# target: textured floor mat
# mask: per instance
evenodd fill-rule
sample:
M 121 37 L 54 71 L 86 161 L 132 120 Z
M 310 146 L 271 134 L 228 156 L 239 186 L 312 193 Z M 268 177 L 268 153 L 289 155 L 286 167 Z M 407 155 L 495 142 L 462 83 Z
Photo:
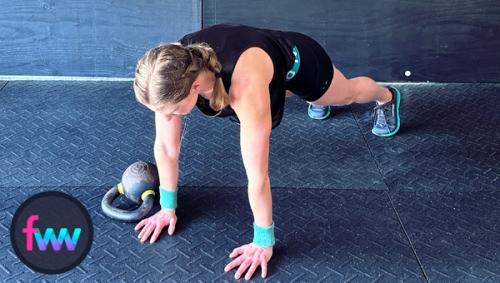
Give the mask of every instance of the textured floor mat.
M 402 121 L 403 125 L 399 134 L 392 138 L 380 138 L 370 134 L 371 122 L 370 108 L 365 105 L 353 105 L 357 120 L 353 119 L 349 108 L 334 108 L 332 117 L 324 122 L 307 118 L 305 104 L 297 98 L 288 99 L 284 122 L 273 132 L 271 140 L 270 171 L 273 187 L 297 187 L 351 189 L 384 189 L 384 180 L 391 189 L 441 190 L 450 187 L 462 190 L 477 190 L 500 187 L 500 133 L 497 126 L 500 120 L 496 105 L 499 98 L 497 85 L 450 85 L 412 85 L 403 87 Z M 152 160 L 153 114 L 135 102 L 128 83 L 22 82 L 10 82 L 1 90 L 2 108 L 0 127 L 4 135 L 0 141 L 1 154 L 0 185 L 14 186 L 106 185 L 116 182 L 127 165 L 138 159 Z M 238 126 L 224 119 L 211 119 L 195 111 L 185 121 L 185 133 L 181 158 L 181 170 L 180 183 L 187 186 L 246 186 L 246 180 L 239 149 Z M 380 178 L 379 169 L 385 178 Z
M 406 192 L 390 193 L 411 241 L 428 277 L 431 282 L 500 282 L 500 208 L 499 203 L 500 191 L 484 191 L 466 192 L 440 191 L 442 192 Z
M 421 85 L 405 85 L 401 86 L 402 98 L 401 114 L 402 118 L 402 126 L 400 132 L 392 138 L 380 138 L 371 134 L 372 121 L 368 105 L 353 105 L 354 112 L 385 181 L 391 190 L 437 191 L 444 190 L 463 190 L 467 191 L 500 189 L 500 84 L 447 84 L 443 85 L 423 84 Z
M 270 175 L 272 184 L 277 243 L 267 282 L 332 282 L 340 281 L 387 282 L 500 281 L 500 234 L 498 200 L 500 196 L 500 111 L 500 85 L 490 84 L 403 85 L 402 126 L 400 133 L 392 138 L 380 138 L 371 134 L 370 106 L 334 107 L 332 117 L 323 121 L 308 119 L 306 103 L 294 97 L 288 99 L 284 120 L 271 136 Z M 156 245 L 141 245 L 131 224 L 110 220 L 100 212 L 100 201 L 105 192 L 118 181 L 124 169 L 138 159 L 153 161 L 154 114 L 134 101 L 130 83 L 72 82 L 0 82 L 0 196 L 3 201 L 0 219 L 0 278 L 5 281 L 159 281 L 234 281 L 233 274 L 223 274 L 223 267 L 229 262 L 228 253 L 234 248 L 251 240 L 251 215 L 245 188 L 246 180 L 239 150 L 238 126 L 226 120 L 203 116 L 196 110 L 186 118 L 182 152 L 177 232 L 174 237 L 163 235 Z M 89 256 L 75 270 L 51 277 L 34 273 L 22 264 L 13 253 L 8 232 L 13 214 L 22 201 L 34 193 L 53 189 L 65 191 L 80 199 L 90 211 L 94 223 L 95 237 Z
M 10 245 L 8 230 L 14 211 L 27 196 L 42 190 L 37 188 L 3 188 L 0 193 L 7 204 L 1 213 L 0 278 L 6 281 L 20 280 L 24 282 L 45 280 L 56 281 L 100 281 L 155 282 L 162 280 L 181 282 L 218 282 L 223 281 L 234 282 L 234 272 L 225 274 L 223 270 L 229 259 L 228 255 L 232 249 L 251 241 L 252 235 L 251 225 L 252 219 L 245 192 L 229 188 L 185 188 L 179 192 L 178 223 L 174 236 L 162 235 L 156 244 L 140 244 L 133 229 L 134 225 L 109 219 L 100 212 L 100 199 L 105 188 L 87 187 L 61 188 L 82 201 L 89 210 L 94 224 L 94 241 L 89 255 L 75 270 L 52 276 L 33 273 L 16 258 Z M 422 273 L 390 203 L 386 192 L 374 191 L 340 190 L 278 189 L 273 194 L 277 241 L 269 268 L 269 275 L 266 281 L 277 282 L 330 282 L 347 281 L 392 282 L 400 280 L 407 282 L 423 282 Z M 262 281 L 259 272 L 254 281 Z
M 129 83 L 34 82 L 9 82 L 1 92 L 2 106 L 0 121 L 0 131 L 5 134 L 0 140 L 0 186 L 16 186 L 109 185 L 116 182 L 127 166 L 138 159 L 151 160 L 153 155 L 154 125 L 153 113 L 135 101 Z M 288 100 L 286 117 L 282 125 L 273 133 L 271 141 L 270 172 L 273 186 L 293 188 L 386 189 L 352 115 L 348 109 L 338 113 L 336 118 L 323 121 L 311 120 L 306 116 L 306 103 L 297 98 Z M 225 119 L 205 117 L 197 110 L 186 118 L 185 124 L 186 128 L 182 146 L 180 184 L 187 186 L 246 186 L 246 177 L 241 159 L 238 126 Z
M 18 82 L 8 83 L 0 93 L 0 133 L 0 186 L 53 186 L 109 185 L 116 182 L 128 165 L 139 159 L 152 159 L 152 154 L 154 121 L 151 114 L 136 106 L 128 83 L 66 82 Z
M 287 99 L 285 116 L 280 126 L 274 130 L 271 136 L 269 169 L 271 182 L 274 187 L 298 188 L 370 189 L 387 189 L 381 180 L 380 175 L 352 114 L 348 108 L 339 109 L 335 118 L 322 121 L 312 120 L 307 115 L 307 104 L 298 98 L 294 97 Z M 183 158 L 185 167 L 183 182 L 189 186 L 246 186 L 246 178 L 239 148 L 239 126 L 225 119 L 207 117 L 197 113 L 189 120 L 184 141 Z

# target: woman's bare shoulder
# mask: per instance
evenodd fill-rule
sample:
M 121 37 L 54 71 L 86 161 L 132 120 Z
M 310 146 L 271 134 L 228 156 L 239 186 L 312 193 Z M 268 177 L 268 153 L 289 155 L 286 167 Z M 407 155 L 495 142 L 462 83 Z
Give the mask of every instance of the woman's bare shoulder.
M 235 66 L 231 80 L 231 86 L 235 86 L 237 88 L 245 87 L 250 83 L 254 84 L 256 83 L 268 85 L 271 81 L 273 77 L 274 69 L 273 63 L 267 52 L 258 47 L 253 47 L 244 51 L 240 56 Z

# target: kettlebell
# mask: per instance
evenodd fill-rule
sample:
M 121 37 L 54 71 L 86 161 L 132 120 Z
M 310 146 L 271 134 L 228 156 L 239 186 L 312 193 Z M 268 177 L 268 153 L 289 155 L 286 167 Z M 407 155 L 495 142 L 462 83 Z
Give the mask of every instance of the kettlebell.
M 159 199 L 159 179 L 157 167 L 151 163 L 143 161 L 137 161 L 129 166 L 124 172 L 121 179 L 121 182 L 110 189 L 104 196 L 101 203 L 101 208 L 106 215 L 112 218 L 124 221 L 135 221 L 143 218 L 151 209 L 153 207 L 154 201 Z M 113 202 L 119 195 L 122 195 L 133 202 L 141 205 L 134 210 L 124 210 L 113 206 Z

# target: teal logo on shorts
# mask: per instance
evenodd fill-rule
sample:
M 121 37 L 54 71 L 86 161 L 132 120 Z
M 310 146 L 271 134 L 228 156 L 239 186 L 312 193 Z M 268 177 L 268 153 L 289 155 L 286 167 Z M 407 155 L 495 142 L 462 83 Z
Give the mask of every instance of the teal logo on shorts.
M 298 48 L 295 46 L 292 51 L 295 57 L 294 62 L 294 64 L 291 70 L 290 69 L 286 75 L 286 80 L 288 81 L 292 79 L 297 73 L 299 69 L 300 65 L 300 54 Z

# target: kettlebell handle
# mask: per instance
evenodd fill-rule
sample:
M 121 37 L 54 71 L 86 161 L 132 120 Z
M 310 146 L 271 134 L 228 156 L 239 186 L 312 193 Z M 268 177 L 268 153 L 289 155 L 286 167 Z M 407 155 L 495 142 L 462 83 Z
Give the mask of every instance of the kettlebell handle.
M 137 209 L 133 210 L 125 210 L 114 207 L 112 203 L 117 197 L 121 194 L 118 189 L 118 185 L 115 185 L 106 193 L 101 202 L 101 207 L 104 213 L 109 217 L 128 222 L 131 222 L 139 220 L 145 217 L 146 214 L 150 211 L 153 206 L 155 197 L 154 193 L 145 194 L 142 198 L 143 202 Z

